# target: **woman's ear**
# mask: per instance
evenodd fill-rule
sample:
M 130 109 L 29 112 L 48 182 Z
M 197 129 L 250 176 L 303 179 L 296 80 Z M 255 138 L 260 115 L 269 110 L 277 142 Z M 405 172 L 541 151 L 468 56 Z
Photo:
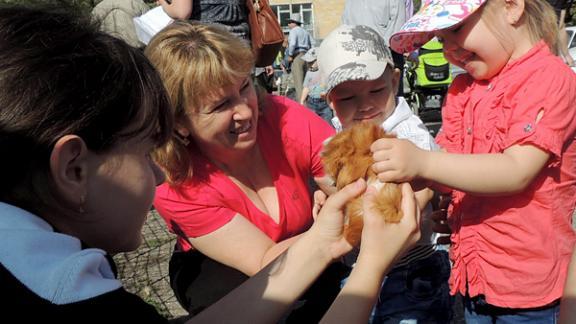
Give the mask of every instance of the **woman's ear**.
M 179 135 L 185 138 L 189 136 L 190 136 L 190 132 L 188 128 L 184 126 L 176 124 L 175 129 L 178 134 Z
M 78 209 L 82 209 L 87 192 L 88 160 L 88 150 L 84 141 L 78 135 L 65 135 L 56 142 L 50 156 L 50 172 L 59 195 L 72 206 L 78 206 Z
M 524 0 L 505 0 L 506 19 L 509 24 L 514 25 L 520 20 L 524 12 L 525 7 L 525 3 Z
M 177 140 L 185 146 L 187 146 L 190 142 L 190 131 L 186 127 L 179 125 L 175 125 L 175 129 L 173 134 Z

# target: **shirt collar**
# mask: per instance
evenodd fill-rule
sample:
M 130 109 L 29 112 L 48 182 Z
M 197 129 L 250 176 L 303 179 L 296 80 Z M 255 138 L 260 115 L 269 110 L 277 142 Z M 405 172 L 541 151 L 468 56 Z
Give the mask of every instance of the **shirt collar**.
M 397 97 L 397 104 L 392 115 L 387 118 L 382 124 L 382 128 L 387 132 L 391 132 L 397 125 L 410 117 L 413 113 L 405 99 L 402 97 Z

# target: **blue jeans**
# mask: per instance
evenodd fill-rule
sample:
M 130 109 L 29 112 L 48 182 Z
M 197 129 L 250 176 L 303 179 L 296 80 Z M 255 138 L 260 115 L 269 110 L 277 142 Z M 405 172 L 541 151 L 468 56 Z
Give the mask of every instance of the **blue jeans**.
M 401 267 L 392 269 L 382 287 L 377 305 L 375 307 L 371 323 L 449 323 L 452 317 L 453 297 L 450 296 L 448 282 L 451 267 L 447 251 L 436 251 L 433 255 Z
M 332 110 L 327 103 L 325 99 L 308 97 L 306 101 L 306 103 L 307 107 L 314 111 L 315 113 L 326 121 L 331 125 L 332 125 L 331 120 L 333 117 L 333 112 Z
M 549 305 L 537 308 L 523 309 L 517 309 L 496 307 L 486 303 L 485 298 L 482 296 L 471 298 L 467 296 L 463 298 L 465 313 L 465 319 L 467 324 L 491 324 L 495 323 L 502 324 L 527 323 L 550 324 L 554 324 L 558 322 L 559 310 L 559 302 L 555 302 Z

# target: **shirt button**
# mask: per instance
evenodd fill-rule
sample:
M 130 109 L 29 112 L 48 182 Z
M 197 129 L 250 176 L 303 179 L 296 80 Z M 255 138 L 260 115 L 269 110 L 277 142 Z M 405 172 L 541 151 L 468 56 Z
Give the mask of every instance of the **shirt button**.
M 487 92 L 488 91 L 492 90 L 493 86 L 491 83 L 490 83 L 487 88 Z
M 468 135 L 472 134 L 472 128 L 471 127 L 467 127 L 466 131 Z

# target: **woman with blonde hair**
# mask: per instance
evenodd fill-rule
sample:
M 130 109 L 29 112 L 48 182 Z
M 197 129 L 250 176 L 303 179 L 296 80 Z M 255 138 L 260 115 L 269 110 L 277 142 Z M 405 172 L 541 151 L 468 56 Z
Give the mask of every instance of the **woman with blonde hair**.
M 171 272 L 172 285 L 182 305 L 192 313 L 199 311 L 247 277 L 256 273 L 293 243 L 298 235 L 307 230 L 313 222 L 310 183 L 312 179 L 322 189 L 330 192 L 329 182 L 324 174 L 320 157 L 323 141 L 334 134 L 334 130 L 313 112 L 284 97 L 257 95 L 252 83 L 251 75 L 254 59 L 249 45 L 216 25 L 204 25 L 183 21 L 178 21 L 153 38 L 145 53 L 160 73 L 172 103 L 176 132 L 168 144 L 156 152 L 155 159 L 167 174 L 167 183 L 158 187 L 154 204 L 172 232 L 178 234 L 178 243 L 171 261 Z M 302 315 L 311 320 L 317 320 L 337 293 L 340 268 L 334 264 L 317 283 L 322 289 L 311 289 L 306 297 L 311 304 L 313 300 L 322 304 L 309 305 L 314 314 Z

